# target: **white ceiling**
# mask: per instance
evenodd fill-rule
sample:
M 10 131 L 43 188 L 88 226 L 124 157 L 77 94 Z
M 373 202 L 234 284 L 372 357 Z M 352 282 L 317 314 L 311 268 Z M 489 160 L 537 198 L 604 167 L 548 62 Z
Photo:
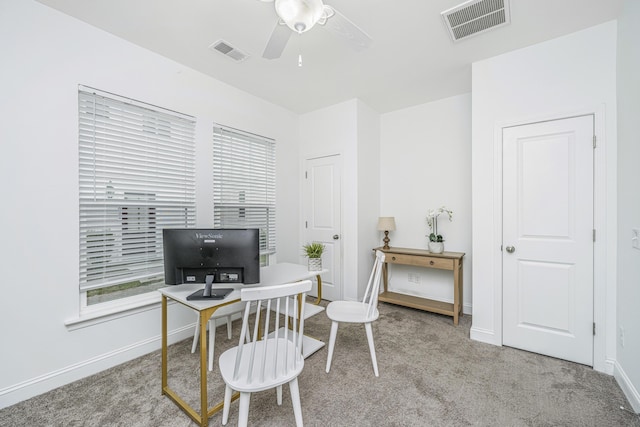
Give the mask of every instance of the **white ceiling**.
M 276 20 L 273 4 L 254 0 L 37 0 L 43 3 L 138 45 L 297 113 L 304 113 L 357 97 L 377 111 L 383 113 L 471 91 L 471 63 L 617 18 L 623 0 L 510 0 L 511 24 L 457 43 L 451 42 L 439 13 L 458 5 L 465 0 L 326 0 L 326 4 L 333 6 L 373 38 L 373 43 L 366 51 L 356 52 L 342 40 L 318 25 L 302 35 L 293 34 L 280 59 L 268 60 L 261 57 Z M 207 47 L 221 38 L 251 57 L 242 62 L 236 62 Z M 299 52 L 303 54 L 303 67 L 297 66 Z

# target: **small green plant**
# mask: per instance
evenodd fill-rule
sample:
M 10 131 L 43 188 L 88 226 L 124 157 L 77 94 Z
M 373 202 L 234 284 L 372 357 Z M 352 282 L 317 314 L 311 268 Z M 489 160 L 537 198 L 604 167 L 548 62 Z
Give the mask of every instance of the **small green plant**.
M 323 252 L 325 248 L 324 244 L 318 242 L 315 242 L 304 245 L 303 248 L 304 253 L 307 258 L 321 258 Z

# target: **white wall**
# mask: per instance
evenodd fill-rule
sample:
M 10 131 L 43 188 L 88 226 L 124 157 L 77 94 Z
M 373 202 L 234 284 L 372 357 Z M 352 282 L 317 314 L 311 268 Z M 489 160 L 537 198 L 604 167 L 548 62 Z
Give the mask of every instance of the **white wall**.
M 278 236 L 289 235 L 292 240 L 280 238 L 278 258 L 282 261 L 298 261 L 298 192 L 299 160 L 297 148 L 298 119 L 296 115 L 85 24 L 31 0 L 3 0 L 0 4 L 0 50 L 3 56 L 0 71 L 0 105 L 2 153 L 0 157 L 0 182 L 2 198 L 0 221 L 4 226 L 0 259 L 3 273 L 0 313 L 3 349 L 0 353 L 0 408 L 159 348 L 160 344 L 160 313 L 158 304 L 120 318 L 73 330 L 66 328 L 65 321 L 79 316 L 78 197 L 78 84 L 83 84 L 195 116 L 197 120 L 197 221 L 199 226 L 212 226 L 211 128 L 214 121 L 277 139 Z M 177 339 L 192 333 L 189 325 L 196 319 L 191 311 L 171 306 L 169 327 Z
M 344 201 L 355 201 L 358 193 L 357 180 L 357 170 L 354 166 L 357 161 L 357 100 L 351 100 L 339 104 L 301 115 L 299 132 L 300 136 L 300 143 L 299 152 L 301 165 L 307 159 L 333 155 L 340 155 L 342 163 L 341 186 L 341 196 Z M 343 298 L 354 298 L 358 290 L 351 285 L 357 283 L 357 270 L 349 267 L 355 265 L 357 252 L 357 219 L 357 208 L 354 203 L 345 202 L 341 208 L 341 237 Z M 301 223 L 300 237 L 305 235 Z M 299 247 L 304 243 L 300 240 Z M 304 202 L 302 197 L 300 203 Z
M 618 211 L 618 257 L 617 346 L 615 376 L 636 412 L 640 412 L 640 311 L 637 306 L 640 301 L 640 250 L 631 247 L 631 228 L 640 229 L 640 200 L 638 189 L 640 178 L 640 140 L 637 123 L 640 116 L 640 56 L 640 28 L 637 23 L 640 19 L 640 3 L 636 0 L 625 0 L 618 28 Z
M 358 100 L 357 109 L 357 176 L 358 182 L 357 223 L 358 230 L 357 237 L 357 281 L 358 285 L 357 294 L 358 300 L 364 295 L 373 264 L 374 259 L 372 249 L 379 246 L 377 224 L 380 201 L 380 117 L 378 113 L 362 102 Z
M 427 249 L 429 229 L 426 221 L 427 211 L 444 205 L 453 211 L 453 221 L 449 222 L 446 216 L 440 217 L 438 224 L 439 232 L 445 237 L 445 251 L 465 252 L 464 267 L 463 310 L 470 314 L 471 302 L 472 277 L 470 273 L 471 257 L 471 94 L 464 94 L 385 114 L 381 118 L 381 151 L 380 160 L 381 216 L 394 216 L 396 221 L 396 231 L 390 232 L 390 246 Z M 411 268 L 407 266 L 394 266 L 390 270 L 390 289 L 442 301 L 453 302 L 452 272 Z M 418 277 L 419 283 L 409 282 L 409 274 L 413 278 Z
M 308 113 L 300 115 L 300 161 L 311 158 L 339 154 L 342 159 L 342 230 L 341 237 L 343 266 L 342 271 L 343 299 L 356 300 L 362 295 L 372 263 L 371 249 L 375 246 L 375 226 L 377 221 L 379 189 L 377 179 L 377 172 L 379 149 L 379 115 L 365 104 L 355 99 Z
M 616 24 L 612 21 L 579 32 L 473 64 L 472 81 L 472 118 L 473 252 L 473 317 L 471 338 L 499 345 L 502 343 L 501 280 L 501 246 L 500 162 L 501 144 L 499 129 L 504 125 L 530 122 L 591 112 L 596 114 L 596 134 L 598 138 L 595 171 L 595 226 L 599 236 L 595 245 L 595 269 L 594 316 L 599 333 L 595 336 L 594 369 L 612 373 L 612 361 L 615 356 L 616 205 Z

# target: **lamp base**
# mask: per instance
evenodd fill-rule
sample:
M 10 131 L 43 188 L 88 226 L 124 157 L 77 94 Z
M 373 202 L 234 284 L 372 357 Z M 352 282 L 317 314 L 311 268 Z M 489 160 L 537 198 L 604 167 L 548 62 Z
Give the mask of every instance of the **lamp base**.
M 389 244 L 390 240 L 388 236 L 389 231 L 385 231 L 385 236 L 383 240 L 384 244 L 383 249 L 390 249 L 390 248 Z

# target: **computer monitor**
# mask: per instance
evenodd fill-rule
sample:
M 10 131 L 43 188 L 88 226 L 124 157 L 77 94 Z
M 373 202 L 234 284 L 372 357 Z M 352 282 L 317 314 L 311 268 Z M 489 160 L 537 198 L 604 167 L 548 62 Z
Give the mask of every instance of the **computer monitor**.
M 260 282 L 259 229 L 206 229 L 192 228 L 176 229 L 163 229 L 164 268 L 166 284 L 171 285 L 186 283 L 206 283 L 210 291 L 212 283 L 227 283 L 252 284 Z M 205 288 L 205 298 L 208 292 Z

